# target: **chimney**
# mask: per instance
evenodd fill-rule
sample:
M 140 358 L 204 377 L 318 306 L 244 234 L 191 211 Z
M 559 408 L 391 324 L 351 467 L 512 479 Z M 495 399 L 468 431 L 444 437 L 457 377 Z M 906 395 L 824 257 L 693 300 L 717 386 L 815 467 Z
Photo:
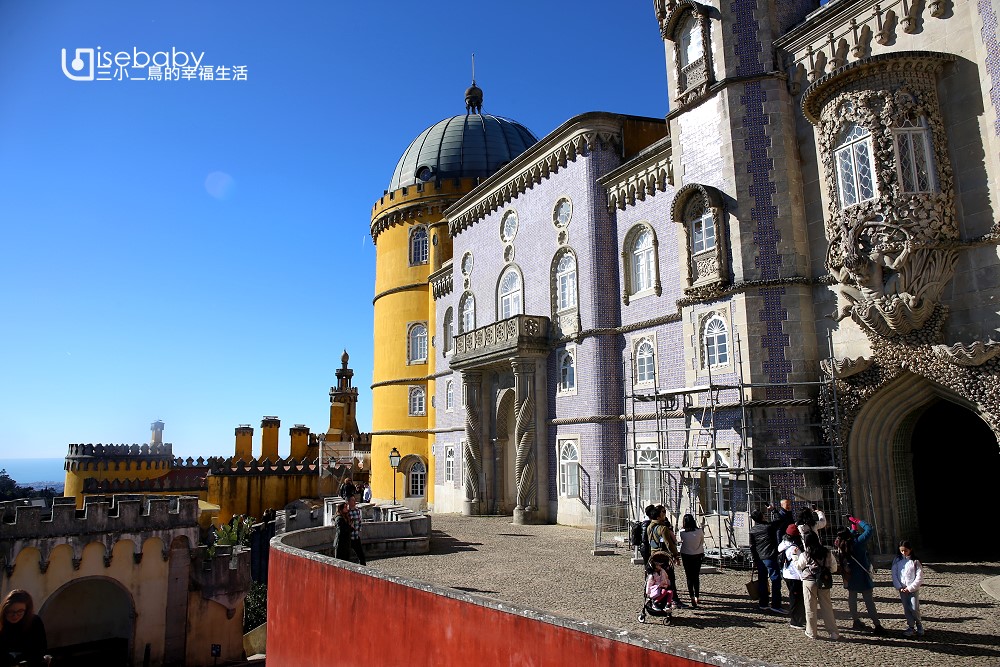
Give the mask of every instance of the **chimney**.
M 302 424 L 295 424 L 289 431 L 291 442 L 291 457 L 295 459 L 300 460 L 307 456 L 309 441 L 309 428 Z
M 264 416 L 261 423 L 262 433 L 262 443 L 261 460 L 268 459 L 273 463 L 279 459 L 278 448 L 280 421 L 278 417 L 274 416 Z
M 164 429 L 164 422 L 157 420 L 151 424 L 151 428 L 152 434 L 150 444 L 153 445 L 162 445 L 162 433 Z
M 254 429 L 248 424 L 240 424 L 235 430 L 236 443 L 235 448 L 235 459 L 244 461 L 248 463 L 253 459 L 253 435 Z

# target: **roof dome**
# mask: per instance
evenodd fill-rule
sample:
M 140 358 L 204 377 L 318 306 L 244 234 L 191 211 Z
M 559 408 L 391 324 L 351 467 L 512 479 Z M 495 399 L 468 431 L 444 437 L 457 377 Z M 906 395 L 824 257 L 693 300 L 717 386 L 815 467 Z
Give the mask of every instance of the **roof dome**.
M 420 182 L 461 177 L 467 178 L 488 177 L 537 142 L 537 138 L 524 126 L 512 120 L 485 114 L 472 113 L 444 119 L 428 128 L 416 137 L 400 158 L 390 182 L 389 192 Z

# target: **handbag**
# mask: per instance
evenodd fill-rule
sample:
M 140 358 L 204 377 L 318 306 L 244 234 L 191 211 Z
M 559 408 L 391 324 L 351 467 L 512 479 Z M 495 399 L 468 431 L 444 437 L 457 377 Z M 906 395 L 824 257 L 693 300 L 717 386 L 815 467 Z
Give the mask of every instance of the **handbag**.
M 755 601 L 759 601 L 760 597 L 759 588 L 759 583 L 754 579 L 757 572 L 755 564 L 751 572 L 751 579 L 746 584 L 746 589 L 748 597 Z M 769 595 L 769 590 L 768 581 L 764 580 L 765 590 L 765 595 Z

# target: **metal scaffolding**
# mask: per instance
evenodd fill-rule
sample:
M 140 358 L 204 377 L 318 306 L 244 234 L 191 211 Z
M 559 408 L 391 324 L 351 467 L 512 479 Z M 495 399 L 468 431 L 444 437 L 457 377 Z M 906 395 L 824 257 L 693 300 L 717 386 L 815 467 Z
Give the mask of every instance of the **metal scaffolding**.
M 820 373 L 818 382 L 756 383 L 745 381 L 738 334 L 735 341 L 735 372 L 720 375 L 710 365 L 705 372 L 707 382 L 692 387 L 664 388 L 652 383 L 646 387 L 636 382 L 634 360 L 625 360 L 626 463 L 620 466 L 619 490 L 633 520 L 643 520 L 645 505 L 663 504 L 676 531 L 683 515 L 691 513 L 705 531 L 707 558 L 723 565 L 749 565 L 749 514 L 789 497 L 797 508 L 812 504 L 824 509 L 832 528 L 840 525 L 844 508 L 848 507 L 846 471 L 840 434 L 840 418 L 834 378 Z

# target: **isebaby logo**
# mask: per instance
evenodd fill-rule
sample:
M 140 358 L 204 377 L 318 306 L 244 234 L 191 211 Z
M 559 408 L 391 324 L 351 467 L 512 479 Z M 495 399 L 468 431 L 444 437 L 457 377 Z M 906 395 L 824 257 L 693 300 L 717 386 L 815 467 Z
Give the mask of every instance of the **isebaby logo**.
M 112 51 L 98 46 L 61 50 L 61 65 L 64 76 L 73 81 L 108 81 L 112 80 L 161 81 L 197 80 L 202 81 L 247 81 L 247 65 L 224 65 L 212 66 L 204 62 L 205 52 L 187 51 L 172 47 L 168 50 L 148 51 L 134 47 L 129 50 Z

